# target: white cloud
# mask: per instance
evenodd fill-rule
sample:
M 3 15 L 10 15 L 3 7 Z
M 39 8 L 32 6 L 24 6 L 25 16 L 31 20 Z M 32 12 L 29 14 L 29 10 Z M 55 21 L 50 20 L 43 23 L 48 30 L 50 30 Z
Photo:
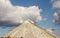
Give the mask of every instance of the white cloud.
M 56 18 L 58 15 L 58 13 L 55 12 L 54 15 Z
M 17 6 L 13 6 L 10 1 L 11 0 L 0 0 L 0 21 L 11 21 L 17 23 L 21 23 L 29 19 L 33 21 L 34 22 L 38 22 L 42 20 L 42 16 L 41 18 L 40 14 L 42 10 L 43 9 L 39 9 L 38 6 L 33 6 L 27 7 Z
M 52 0 L 54 1 L 53 4 L 53 8 L 60 8 L 60 0 Z
M 52 2 L 53 2 L 53 6 L 52 6 L 53 8 L 58 8 L 59 9 L 58 12 L 56 12 L 54 14 L 55 19 L 53 21 L 55 24 L 60 24 L 60 0 L 53 0 Z M 53 1 L 54 1 L 54 2 Z
M 47 31 L 51 32 L 52 34 L 53 32 L 52 28 L 48 28 Z
M 55 19 L 52 21 L 56 24 L 60 24 L 60 11 L 59 11 L 56 13 L 55 11 L 54 15 Z

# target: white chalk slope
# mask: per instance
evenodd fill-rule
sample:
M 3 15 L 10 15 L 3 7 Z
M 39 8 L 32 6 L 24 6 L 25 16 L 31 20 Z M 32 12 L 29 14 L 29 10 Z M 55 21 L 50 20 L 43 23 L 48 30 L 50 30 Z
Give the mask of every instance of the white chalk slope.
M 40 28 L 35 25 L 32 23 L 28 21 L 25 22 L 21 25 L 20 25 L 16 28 L 11 31 L 7 34 L 2 37 L 8 37 L 8 36 L 12 38 L 58 38 L 52 34 L 44 29 L 40 27 Z

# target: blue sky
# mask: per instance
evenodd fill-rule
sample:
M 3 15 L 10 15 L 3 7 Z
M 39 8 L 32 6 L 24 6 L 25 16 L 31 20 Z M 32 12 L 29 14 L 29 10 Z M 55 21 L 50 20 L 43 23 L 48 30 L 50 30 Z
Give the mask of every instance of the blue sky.
M 54 14 L 56 12 L 59 10 L 59 8 L 57 9 L 57 8 L 53 8 L 53 3 L 51 2 L 51 0 L 10 0 L 13 5 L 13 6 L 23 6 L 23 7 L 29 7 L 29 6 L 38 6 L 39 9 L 42 9 L 42 12 L 40 14 L 42 16 L 42 21 L 37 23 L 38 26 L 43 27 L 47 29 L 48 28 L 49 29 L 49 28 L 52 28 L 55 29 L 54 33 L 55 33 L 60 36 L 60 35 L 59 35 L 60 33 L 59 33 L 60 31 L 56 29 L 60 29 L 60 25 L 57 25 L 53 23 L 53 21 L 55 18 L 54 18 Z M 15 28 L 15 27 L 6 27 L 5 29 L 4 26 L 2 27 L 2 25 L 0 26 L 0 35 L 1 35 L 13 29 L 13 28 Z M 45 18 L 46 20 L 44 20 Z M 58 31 L 59 31 L 59 32 Z

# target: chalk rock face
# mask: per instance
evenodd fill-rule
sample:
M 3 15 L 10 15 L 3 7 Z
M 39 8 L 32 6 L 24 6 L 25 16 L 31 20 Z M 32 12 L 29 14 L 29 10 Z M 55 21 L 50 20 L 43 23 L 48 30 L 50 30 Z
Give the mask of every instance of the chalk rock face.
M 25 22 L 14 29 L 2 37 L 14 38 L 58 38 L 46 30 L 42 28 L 37 26 L 29 21 L 27 21 Z

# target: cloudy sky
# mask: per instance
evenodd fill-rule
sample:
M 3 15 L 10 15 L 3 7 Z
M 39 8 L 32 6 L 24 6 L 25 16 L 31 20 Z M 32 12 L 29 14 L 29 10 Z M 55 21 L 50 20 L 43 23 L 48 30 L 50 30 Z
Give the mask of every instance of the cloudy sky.
M 59 34 L 60 30 L 60 0 L 0 0 L 0 35 L 2 35 L 7 32 L 8 32 L 14 28 L 16 27 L 14 26 L 18 26 L 17 25 L 22 23 L 27 20 L 31 20 L 31 21 L 39 26 L 44 28 L 50 30 L 56 34 L 60 36 L 60 32 Z

